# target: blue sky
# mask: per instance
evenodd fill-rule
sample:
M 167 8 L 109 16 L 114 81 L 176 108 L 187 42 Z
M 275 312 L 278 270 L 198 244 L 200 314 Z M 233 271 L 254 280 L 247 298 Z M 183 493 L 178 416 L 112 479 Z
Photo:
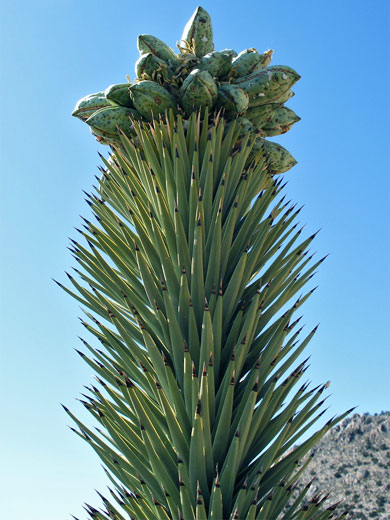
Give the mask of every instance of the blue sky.
M 72 349 L 80 347 L 77 336 L 85 334 L 77 318 L 82 313 L 77 305 L 51 281 L 51 276 L 64 282 L 72 264 L 67 237 L 76 238 L 81 215 L 90 216 L 81 190 L 89 191 L 99 164 L 97 150 L 106 151 L 93 140 L 85 124 L 69 116 L 77 99 L 133 76 L 137 57 L 136 38 L 139 33 L 154 34 L 174 47 L 197 2 L 139 2 L 88 0 L 43 0 L 33 3 L 23 0 L 0 3 L 1 177 L 1 363 L 0 396 L 3 422 L 0 431 L 0 442 L 3 451 L 0 478 L 1 511 L 5 518 L 28 518 L 32 520 L 70 519 L 70 512 L 85 520 L 82 502 L 100 503 L 94 489 L 104 490 L 106 480 L 97 458 L 67 427 L 69 420 L 58 403 L 63 402 L 83 417 L 83 409 L 75 399 L 92 380 L 92 373 Z M 274 48 L 273 64 L 292 65 L 302 76 L 290 105 L 303 119 L 291 132 L 277 140 L 294 154 L 299 164 L 286 175 L 288 198 L 305 206 L 300 215 L 308 234 L 322 228 L 313 245 L 320 255 L 331 254 L 314 280 L 320 287 L 303 309 L 307 330 L 320 322 L 320 329 L 307 351 L 312 357 L 308 376 L 315 384 L 331 380 L 328 417 L 356 405 L 359 413 L 390 410 L 389 288 L 389 43 L 389 4 L 387 0 L 270 1 L 227 1 L 204 1 L 203 5 L 213 17 L 215 49 L 256 47 L 259 51 Z

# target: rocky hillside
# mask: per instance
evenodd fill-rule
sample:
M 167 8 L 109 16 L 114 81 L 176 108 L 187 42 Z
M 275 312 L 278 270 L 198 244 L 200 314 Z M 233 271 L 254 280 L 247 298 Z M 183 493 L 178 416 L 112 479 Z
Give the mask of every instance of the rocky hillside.
M 328 504 L 342 501 L 341 508 L 349 512 L 349 519 L 371 519 L 390 520 L 390 411 L 373 415 L 365 414 L 361 415 L 355 414 L 345 419 L 325 436 L 315 449 L 312 461 L 303 475 L 302 481 L 305 483 L 313 479 L 313 483 L 308 494 L 309 498 L 317 493 L 329 492 L 329 500 Z

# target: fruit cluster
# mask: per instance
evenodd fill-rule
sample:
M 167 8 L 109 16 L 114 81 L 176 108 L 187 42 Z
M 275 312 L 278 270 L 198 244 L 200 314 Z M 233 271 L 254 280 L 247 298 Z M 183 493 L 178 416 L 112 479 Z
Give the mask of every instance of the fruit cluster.
M 138 37 L 139 58 L 135 66 L 136 82 L 111 85 L 104 91 L 88 95 L 78 101 L 72 114 L 88 124 L 97 140 L 103 144 L 118 145 L 120 130 L 130 137 L 135 137 L 134 120 L 150 122 L 172 110 L 174 114 L 180 114 L 186 119 L 196 110 L 203 116 L 220 112 L 227 121 L 236 119 L 242 134 L 252 133 L 256 138 L 253 149 L 261 149 L 269 157 L 271 163 L 279 164 L 271 173 L 281 173 L 291 168 L 297 161 L 280 145 L 263 139 L 285 133 L 300 119 L 295 112 L 283 105 L 294 95 L 291 88 L 300 77 L 292 68 L 285 66 L 269 66 L 273 51 L 269 50 L 261 54 L 254 48 L 245 49 L 239 55 L 232 49 L 214 51 L 212 26 L 210 16 L 202 7 L 198 7 L 184 29 L 179 47 L 180 53 L 176 54 L 168 45 L 156 37 L 144 34 Z

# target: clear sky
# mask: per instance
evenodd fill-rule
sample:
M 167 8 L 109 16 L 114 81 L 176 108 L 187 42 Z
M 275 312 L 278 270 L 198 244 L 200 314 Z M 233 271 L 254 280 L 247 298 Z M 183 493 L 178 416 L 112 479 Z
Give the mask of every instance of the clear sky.
M 135 40 L 140 33 L 154 34 L 174 47 L 197 2 L 69 0 L 2 1 L 0 5 L 1 130 L 1 311 L 0 444 L 2 448 L 0 478 L 1 517 L 34 520 L 70 520 L 70 512 L 84 520 L 83 502 L 100 504 L 94 488 L 104 491 L 106 482 L 97 456 L 66 427 L 71 423 L 58 403 L 63 402 L 83 418 L 83 409 L 75 399 L 92 380 L 92 373 L 72 349 L 79 347 L 78 335 L 85 335 L 77 317 L 82 315 L 78 305 L 51 281 L 51 276 L 64 282 L 73 263 L 67 237 L 76 238 L 81 215 L 90 216 L 81 190 L 90 190 L 99 161 L 96 150 L 105 151 L 90 135 L 87 126 L 69 115 L 78 98 L 134 76 L 134 64 L 138 56 Z M 294 88 L 296 95 L 289 104 L 303 119 L 291 132 L 277 140 L 297 158 L 299 164 L 286 175 L 288 197 L 306 208 L 300 213 L 308 234 L 322 228 L 312 247 L 321 255 L 331 254 L 315 278 L 319 288 L 302 310 L 308 329 L 320 322 L 320 329 L 307 351 L 312 357 L 308 377 L 317 384 L 331 380 L 328 417 L 356 405 L 358 413 L 390 410 L 389 285 L 389 4 L 388 0 L 345 0 L 209 1 L 202 4 L 213 16 L 215 49 L 256 47 L 259 51 L 274 48 L 273 64 L 286 64 L 296 69 L 303 77 Z

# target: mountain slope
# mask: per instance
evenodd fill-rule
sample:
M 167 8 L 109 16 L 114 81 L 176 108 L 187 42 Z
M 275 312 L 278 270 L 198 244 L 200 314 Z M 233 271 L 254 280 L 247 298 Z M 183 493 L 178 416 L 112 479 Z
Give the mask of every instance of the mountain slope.
M 313 483 L 308 494 L 308 499 L 325 490 L 329 492 L 328 504 L 341 501 L 340 507 L 349 512 L 349 519 L 373 519 L 390 520 L 390 411 L 373 415 L 365 414 L 361 415 L 355 414 L 345 419 L 331 430 L 318 444 L 311 454 L 313 458 L 301 479 L 302 485 L 313 479 Z

